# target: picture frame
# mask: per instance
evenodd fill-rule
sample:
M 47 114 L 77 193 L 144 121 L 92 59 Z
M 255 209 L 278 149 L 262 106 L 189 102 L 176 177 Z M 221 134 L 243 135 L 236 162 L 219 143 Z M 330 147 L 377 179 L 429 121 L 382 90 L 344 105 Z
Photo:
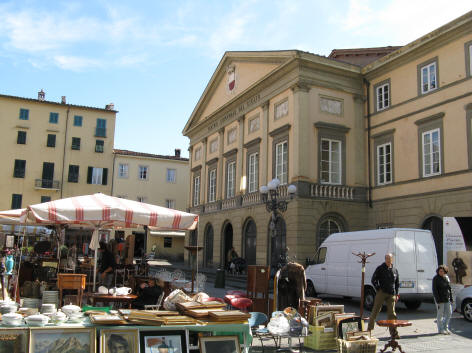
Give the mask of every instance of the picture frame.
M 199 337 L 199 344 L 201 353 L 241 353 L 241 350 L 238 336 L 217 336 Z
M 323 313 L 323 314 L 327 312 L 338 313 L 344 313 L 344 305 L 316 305 L 314 309 L 314 318 L 315 318 L 321 314 Z
M 187 348 L 186 335 L 185 330 L 139 330 L 140 353 L 167 353 L 171 352 L 176 353 L 187 353 Z
M 60 346 L 66 344 L 76 347 L 74 351 L 82 353 L 96 353 L 96 330 L 94 327 L 86 328 L 60 328 L 57 327 L 53 328 L 31 328 L 29 338 L 29 353 L 60 353 L 64 350 Z
M 0 352 L 17 353 L 28 353 L 29 333 L 29 329 L 7 328 L 2 328 L 0 331 Z
M 112 353 L 116 351 L 120 352 L 135 353 L 139 353 L 139 332 L 137 328 L 121 329 L 115 329 L 112 328 L 108 329 L 100 329 L 100 353 Z

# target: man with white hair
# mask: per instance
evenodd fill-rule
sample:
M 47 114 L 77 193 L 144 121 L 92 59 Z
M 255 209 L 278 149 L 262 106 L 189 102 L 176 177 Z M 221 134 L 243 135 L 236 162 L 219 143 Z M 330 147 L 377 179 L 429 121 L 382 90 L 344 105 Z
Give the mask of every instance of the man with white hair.
M 395 312 L 395 304 L 399 298 L 399 278 L 397 269 L 393 267 L 393 256 L 390 252 L 385 255 L 385 262 L 376 268 L 371 281 L 377 291 L 368 326 L 368 330 L 372 330 L 374 327 L 376 318 L 381 309 L 383 304 L 385 303 L 387 310 L 387 318 L 390 320 L 397 319 L 397 316 Z M 392 337 L 399 338 L 396 328 L 389 328 L 391 333 Z

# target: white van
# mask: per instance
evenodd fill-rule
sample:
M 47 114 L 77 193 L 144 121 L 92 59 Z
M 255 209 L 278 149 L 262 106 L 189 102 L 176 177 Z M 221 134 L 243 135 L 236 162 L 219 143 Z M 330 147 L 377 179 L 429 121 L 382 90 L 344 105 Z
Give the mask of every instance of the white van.
M 362 252 L 376 254 L 367 259 L 365 278 L 365 295 L 364 302 L 365 308 L 369 310 L 372 308 L 375 296 L 375 290 L 371 282 L 372 275 L 376 268 L 384 262 L 385 254 L 392 253 L 394 257 L 394 267 L 398 269 L 400 284 L 400 299 L 409 309 L 417 309 L 425 299 L 433 299 L 432 292 L 432 279 L 438 266 L 435 245 L 431 232 L 427 230 L 415 229 L 392 228 L 390 229 L 382 229 L 331 234 L 321 245 L 315 256 L 313 265 L 308 266 L 306 270 L 307 288 L 307 296 L 314 296 L 321 294 L 360 298 L 361 292 L 361 271 L 362 267 L 358 257 L 352 254 Z

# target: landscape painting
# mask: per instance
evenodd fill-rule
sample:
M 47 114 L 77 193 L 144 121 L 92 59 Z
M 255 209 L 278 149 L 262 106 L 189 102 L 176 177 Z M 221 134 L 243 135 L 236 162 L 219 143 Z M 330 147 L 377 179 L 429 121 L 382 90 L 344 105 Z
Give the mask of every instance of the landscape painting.
M 86 329 L 72 328 L 70 329 L 32 329 L 30 335 L 30 353 L 95 353 L 95 329 Z

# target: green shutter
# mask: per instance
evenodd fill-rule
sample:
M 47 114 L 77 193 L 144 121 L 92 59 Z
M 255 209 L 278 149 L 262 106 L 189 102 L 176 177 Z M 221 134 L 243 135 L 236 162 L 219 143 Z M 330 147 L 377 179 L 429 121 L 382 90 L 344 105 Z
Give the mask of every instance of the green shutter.
M 103 168 L 102 184 L 103 185 L 107 185 L 107 178 L 108 172 L 108 168 Z
M 93 167 L 88 167 L 87 180 L 87 184 L 91 184 L 92 182 Z

